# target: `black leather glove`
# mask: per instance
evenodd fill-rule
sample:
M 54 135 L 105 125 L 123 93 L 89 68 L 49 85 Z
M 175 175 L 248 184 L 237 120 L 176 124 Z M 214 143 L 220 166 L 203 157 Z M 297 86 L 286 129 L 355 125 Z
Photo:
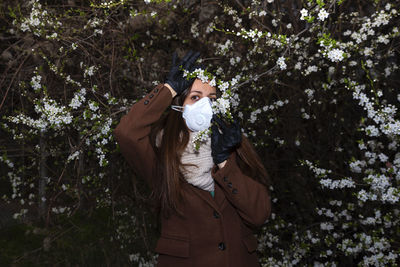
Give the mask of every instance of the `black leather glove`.
M 228 125 L 219 118 L 214 114 L 212 120 L 212 125 L 211 129 L 212 129 L 211 141 L 212 155 L 214 163 L 217 164 L 221 163 L 227 159 L 232 151 L 236 148 L 236 146 L 240 144 L 242 137 L 240 127 L 236 120 L 230 125 Z M 221 134 L 218 128 L 220 128 L 222 132 Z
M 179 63 L 176 62 L 180 60 L 179 59 L 175 51 L 172 60 L 172 66 L 170 71 L 166 78 L 165 83 L 169 84 L 175 92 L 179 95 L 186 89 L 191 86 L 195 79 L 195 78 L 188 79 L 185 77 L 183 77 L 183 72 L 180 68 L 180 66 L 189 71 L 193 71 L 195 67 L 195 62 L 201 53 L 198 52 L 189 51 Z

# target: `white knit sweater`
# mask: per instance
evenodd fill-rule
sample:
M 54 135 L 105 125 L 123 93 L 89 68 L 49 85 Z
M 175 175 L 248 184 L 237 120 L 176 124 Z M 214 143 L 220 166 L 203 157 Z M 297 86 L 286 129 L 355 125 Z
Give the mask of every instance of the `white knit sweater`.
M 189 141 L 187 145 L 181 156 L 181 164 L 193 164 L 197 166 L 182 166 L 181 171 L 188 183 L 207 191 L 214 191 L 214 181 L 211 175 L 211 169 L 213 168 L 214 164 L 211 154 L 211 142 L 210 138 L 209 138 L 201 143 L 198 151 L 195 150 L 192 141 L 194 137 L 195 133 L 189 131 L 190 137 Z M 161 142 L 163 131 L 161 131 L 157 136 L 156 145 L 159 146 Z

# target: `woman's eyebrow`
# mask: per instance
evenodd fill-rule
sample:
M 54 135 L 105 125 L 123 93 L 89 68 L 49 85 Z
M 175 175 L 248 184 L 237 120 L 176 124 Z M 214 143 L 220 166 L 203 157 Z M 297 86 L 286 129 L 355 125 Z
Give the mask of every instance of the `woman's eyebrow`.
M 198 93 L 202 95 L 204 93 L 201 91 L 194 90 L 189 93 Z M 214 96 L 218 95 L 215 93 L 211 93 L 208 95 L 212 96 L 210 95 L 216 95 Z

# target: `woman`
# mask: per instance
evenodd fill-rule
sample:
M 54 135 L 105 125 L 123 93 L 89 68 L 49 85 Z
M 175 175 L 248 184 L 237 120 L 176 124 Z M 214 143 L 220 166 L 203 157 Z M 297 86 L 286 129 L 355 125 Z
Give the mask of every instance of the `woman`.
M 239 126 L 235 123 L 228 125 L 214 115 L 211 140 L 201 143 L 199 151 L 194 151 L 191 140 L 195 131 L 208 127 L 211 118 L 209 112 L 212 99 L 216 99 L 216 88 L 198 79 L 187 80 L 179 67 L 192 71 L 199 53 L 190 52 L 176 65 L 176 54 L 174 54 L 173 65 L 164 84 L 160 84 L 140 101 L 134 104 L 128 114 L 123 117 L 114 132 L 116 139 L 125 158 L 131 165 L 150 185 L 161 216 L 161 235 L 154 250 L 159 254 L 157 266 L 192 267 L 217 266 L 237 267 L 259 266 L 256 254 L 257 242 L 252 230 L 265 222 L 270 213 L 270 199 L 266 185 L 267 174 L 260 160 L 248 140 L 241 134 Z M 205 125 L 196 125 L 194 116 L 201 113 L 206 118 Z M 175 109 L 165 112 L 170 105 Z M 183 111 L 183 115 L 175 110 Z

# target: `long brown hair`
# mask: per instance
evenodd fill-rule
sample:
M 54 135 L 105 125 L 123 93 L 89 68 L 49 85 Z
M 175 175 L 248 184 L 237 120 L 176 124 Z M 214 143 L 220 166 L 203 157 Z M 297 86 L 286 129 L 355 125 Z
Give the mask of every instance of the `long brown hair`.
M 189 141 L 189 133 L 185 123 L 180 112 L 167 110 L 157 122 L 153 126 L 150 135 L 150 140 L 157 157 L 156 179 L 152 187 L 152 197 L 155 201 L 157 211 L 167 217 L 173 212 L 181 216 L 183 212 L 178 209 L 179 203 L 183 200 L 182 185 L 185 179 L 180 170 L 181 162 L 181 155 Z M 242 134 L 242 141 L 236 149 L 238 157 L 236 157 L 238 166 L 244 174 L 268 187 L 269 183 L 269 177 L 263 165 L 261 160 L 252 145 L 246 137 Z M 180 95 L 173 99 L 172 104 L 182 106 L 189 92 L 190 94 L 191 86 Z M 161 130 L 163 133 L 161 143 L 156 147 L 156 139 Z

